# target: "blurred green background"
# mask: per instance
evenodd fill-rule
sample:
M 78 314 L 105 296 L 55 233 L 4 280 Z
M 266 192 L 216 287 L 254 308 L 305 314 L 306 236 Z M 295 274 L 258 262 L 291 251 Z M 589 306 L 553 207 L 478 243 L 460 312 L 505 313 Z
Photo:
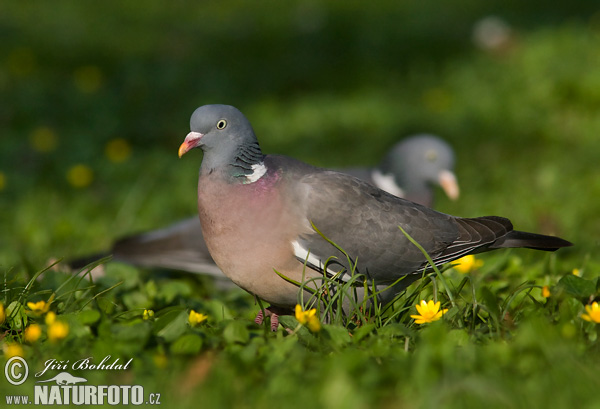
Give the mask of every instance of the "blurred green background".
M 598 168 L 600 88 L 600 16 L 595 2 L 577 1 L 552 5 L 539 1 L 525 3 L 500 1 L 400 2 L 379 0 L 372 2 L 170 2 L 6 2 L 0 6 L 0 127 L 3 141 L 0 149 L 1 265 L 8 269 L 25 259 L 38 267 L 51 257 L 70 257 L 105 248 L 115 236 L 157 226 L 195 213 L 195 183 L 200 157 L 177 161 L 176 150 L 188 130 L 189 118 L 195 107 L 212 102 L 235 105 L 249 117 L 266 152 L 283 153 L 320 166 L 374 165 L 394 142 L 413 132 L 434 132 L 447 139 L 457 152 L 462 198 L 458 203 L 438 202 L 439 210 L 465 216 L 496 214 L 510 217 L 518 228 L 560 234 L 577 243 L 577 256 L 593 253 L 598 248 L 600 176 Z M 475 40 L 478 24 L 489 15 L 502 19 L 490 28 L 494 44 L 484 47 Z
M 393 143 L 414 132 L 432 132 L 444 137 L 456 150 L 461 199 L 451 203 L 438 191 L 436 209 L 461 216 L 502 215 L 510 218 L 518 229 L 559 235 L 577 244 L 551 259 L 540 253 L 516 250 L 509 262 L 510 285 L 503 281 L 504 264 L 499 263 L 491 290 L 509 291 L 527 279 L 552 284 L 576 267 L 587 278 L 598 277 L 600 241 L 600 4 L 585 0 L 567 2 L 476 0 L 403 2 L 386 0 L 359 2 L 140 1 L 106 1 L 100 2 L 40 1 L 0 2 L 0 269 L 5 277 L 40 270 L 50 259 L 75 257 L 107 249 L 116 237 L 166 224 L 195 214 L 197 172 L 201 159 L 199 151 L 179 161 L 176 150 L 189 130 L 189 117 L 196 107 L 214 102 L 235 105 L 250 118 L 265 153 L 283 153 L 323 167 L 375 165 Z M 586 301 L 566 300 L 561 307 L 561 326 L 551 326 L 532 312 L 510 344 L 511 333 L 482 347 L 454 328 L 444 332 L 433 326 L 422 331 L 415 354 L 405 354 L 395 326 L 346 349 L 330 340 L 316 347 L 313 338 L 265 337 L 227 332 L 205 339 L 209 353 L 199 356 L 191 368 L 174 366 L 171 371 L 197 380 L 200 394 L 217 406 L 270 404 L 295 396 L 314 399 L 322 407 L 367 407 L 371 404 L 416 406 L 439 407 L 483 407 L 571 407 L 583 393 L 591 409 L 599 383 L 592 370 L 598 359 L 597 332 L 581 325 L 578 315 Z M 162 370 L 152 355 L 164 347 L 160 340 L 145 346 L 147 358 L 138 365 L 152 377 Z M 142 291 L 150 273 L 128 270 L 124 292 Z M 267 374 L 276 372 L 264 396 L 259 387 Z M 553 264 L 553 277 L 540 277 L 547 259 Z M 489 254 L 487 265 L 508 256 Z M 186 293 L 184 301 L 197 306 L 195 295 Z M 563 392 L 555 386 L 570 384 Z

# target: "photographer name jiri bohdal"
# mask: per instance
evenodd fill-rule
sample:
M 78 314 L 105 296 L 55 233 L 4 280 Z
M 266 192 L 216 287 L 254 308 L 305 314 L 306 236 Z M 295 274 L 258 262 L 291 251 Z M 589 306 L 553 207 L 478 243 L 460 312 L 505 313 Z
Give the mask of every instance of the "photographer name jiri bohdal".
M 71 365 L 70 369 L 75 370 L 127 370 L 134 358 L 129 359 L 126 363 L 121 363 L 119 358 L 115 358 L 113 362 L 109 363 L 111 359 L 111 355 L 107 355 L 97 364 L 93 363 L 93 358 L 91 357 L 84 358 L 76 361 Z M 49 359 L 44 363 L 45 367 L 42 371 L 36 373 L 34 376 L 39 377 L 49 370 L 65 370 L 69 369 L 70 360 L 65 361 L 53 359 Z

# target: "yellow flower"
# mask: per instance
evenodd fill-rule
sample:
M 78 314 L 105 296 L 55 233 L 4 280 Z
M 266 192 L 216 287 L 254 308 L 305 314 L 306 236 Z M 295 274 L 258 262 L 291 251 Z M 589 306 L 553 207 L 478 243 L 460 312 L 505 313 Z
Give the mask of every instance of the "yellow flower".
M 191 310 L 189 314 L 188 320 L 190 325 L 192 326 L 196 326 L 207 319 L 208 317 L 209 316 L 201 313 L 198 313 L 193 310 Z
M 318 332 L 321 328 L 321 324 L 316 314 L 316 309 L 314 308 L 303 312 L 301 305 L 297 304 L 295 308 L 295 316 L 300 324 L 308 326 L 309 330 L 313 332 Z
M 0 324 L 4 323 L 6 316 L 4 306 L 0 301 Z
M 572 270 L 572 274 L 578 277 L 581 277 L 582 275 L 581 271 L 579 270 L 581 269 L 575 268 Z
M 24 334 L 24 340 L 29 343 L 33 343 L 37 341 L 40 337 L 42 333 L 42 331 L 41 327 L 37 324 L 31 324 L 25 329 Z
M 432 299 L 428 302 L 422 299 L 421 303 L 416 305 L 416 308 L 420 315 L 411 315 L 411 318 L 414 318 L 417 324 L 421 324 L 428 323 L 439 320 L 449 309 L 440 310 L 440 302 L 434 303 Z
M 598 323 L 600 324 L 600 307 L 598 303 L 599 302 L 593 302 L 592 305 L 586 305 L 585 308 L 587 314 L 583 314 L 582 313 L 581 318 L 587 321 Z
M 66 176 L 68 181 L 70 185 L 77 188 L 81 188 L 89 186 L 93 180 L 93 172 L 91 168 L 85 165 L 81 164 L 77 164 L 69 169 Z
M 477 269 L 484 264 L 483 260 L 476 259 L 474 255 L 467 255 L 457 260 L 457 264 L 453 264 L 453 268 L 457 270 L 461 273 L 465 274 Z
M 154 317 L 154 311 L 152 310 L 147 310 L 145 309 L 143 313 L 143 320 L 148 320 Z
M 74 82 L 77 88 L 83 93 L 91 94 L 97 91 L 102 85 L 103 80 L 103 76 L 102 72 L 99 67 L 92 65 L 86 65 L 78 68 L 74 73 Z
M 49 152 L 55 149 L 58 141 L 55 132 L 50 128 L 45 126 L 41 126 L 33 130 L 30 136 L 30 144 L 34 150 L 44 153 Z
M 19 356 L 23 357 L 24 353 L 23 349 L 20 344 L 14 343 L 6 343 L 3 345 L 3 349 L 4 355 L 7 359 L 11 358 L 15 356 Z
M 69 332 L 69 328 L 68 324 L 64 322 L 59 320 L 55 320 L 48 328 L 48 338 L 51 342 L 55 342 L 63 339 L 67 336 Z
M 32 310 L 32 312 L 33 312 L 37 314 L 42 314 L 47 313 L 50 307 L 50 304 L 42 300 L 37 302 L 36 303 L 30 302 L 27 303 L 28 308 Z
M 166 368 L 168 361 L 167 356 L 163 353 L 156 353 L 152 358 L 154 364 L 157 368 L 162 369 Z
M 551 293 L 548 286 L 543 286 L 542 289 L 542 295 L 545 299 L 546 298 L 550 297 Z
M 0 171 L 0 191 L 2 191 L 6 186 L 6 178 L 4 173 Z
M 54 323 L 56 319 L 56 314 L 53 312 L 51 311 L 46 314 L 45 321 L 46 325 L 50 325 Z
M 107 158 L 111 161 L 116 163 L 123 162 L 128 159 L 131 154 L 131 147 L 127 140 L 121 138 L 117 138 L 112 140 L 108 142 L 105 148 L 105 154 Z

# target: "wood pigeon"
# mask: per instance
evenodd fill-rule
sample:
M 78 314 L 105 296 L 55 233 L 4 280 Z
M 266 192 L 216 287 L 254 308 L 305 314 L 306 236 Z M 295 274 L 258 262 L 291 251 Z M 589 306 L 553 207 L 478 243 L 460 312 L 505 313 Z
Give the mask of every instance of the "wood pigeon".
M 361 274 L 378 289 L 395 283 L 403 276 L 408 277 L 381 295 L 380 302 L 388 300 L 405 286 L 404 281 L 414 281 L 427 266 L 426 256 L 400 231 L 399 226 L 424 248 L 437 266 L 470 254 L 502 248 L 522 247 L 550 251 L 573 244 L 560 238 L 513 230 L 511 222 L 505 218 L 494 216 L 462 218 L 440 213 L 422 205 L 399 198 L 353 176 L 330 170 L 315 167 L 285 156 L 263 154 L 250 122 L 236 107 L 224 105 L 206 105 L 195 110 L 190 121 L 190 130 L 179 149 L 179 157 L 198 146 L 204 153 L 200 168 L 198 186 L 198 212 L 205 243 L 212 257 L 221 271 L 240 287 L 271 304 L 276 323 L 276 314 L 292 308 L 298 303 L 299 287 L 293 283 L 322 278 L 324 274 L 337 280 L 349 280 L 352 274 Z
M 387 153 L 379 164 L 372 168 L 348 168 L 339 170 L 360 178 L 394 195 L 431 207 L 433 203 L 434 187 L 439 185 L 450 199 L 454 200 L 458 198 L 459 188 L 454 172 L 454 153 L 450 145 L 437 136 L 426 134 L 417 134 L 409 137 L 395 144 Z M 175 223 L 164 228 L 128 236 L 120 239 L 114 243 L 110 253 L 85 257 L 70 263 L 73 268 L 80 268 L 109 254 L 113 255 L 113 260 L 151 268 L 165 268 L 209 275 L 227 280 L 211 258 L 203 238 L 199 219 L 197 215 Z
M 459 196 L 459 187 L 454 173 L 455 155 L 449 144 L 437 136 L 428 134 L 418 134 L 409 137 L 397 143 L 388 152 L 378 166 L 370 169 L 358 168 L 343 169 L 341 171 L 370 182 L 379 188 L 394 195 L 429 207 L 433 206 L 434 186 L 440 186 L 451 200 L 456 200 Z

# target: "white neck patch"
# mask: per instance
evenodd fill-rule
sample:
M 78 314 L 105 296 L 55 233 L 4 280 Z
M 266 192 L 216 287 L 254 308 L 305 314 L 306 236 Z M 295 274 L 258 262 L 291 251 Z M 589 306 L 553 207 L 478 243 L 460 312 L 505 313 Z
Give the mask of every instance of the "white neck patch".
M 252 173 L 245 176 L 247 181 L 247 183 L 253 183 L 260 179 L 267 171 L 267 169 L 263 162 L 260 162 L 260 163 L 252 165 Z
M 393 174 L 384 174 L 377 170 L 373 170 L 371 174 L 372 179 L 374 184 L 379 188 L 395 196 L 402 198 L 404 197 L 405 193 L 395 182 Z

